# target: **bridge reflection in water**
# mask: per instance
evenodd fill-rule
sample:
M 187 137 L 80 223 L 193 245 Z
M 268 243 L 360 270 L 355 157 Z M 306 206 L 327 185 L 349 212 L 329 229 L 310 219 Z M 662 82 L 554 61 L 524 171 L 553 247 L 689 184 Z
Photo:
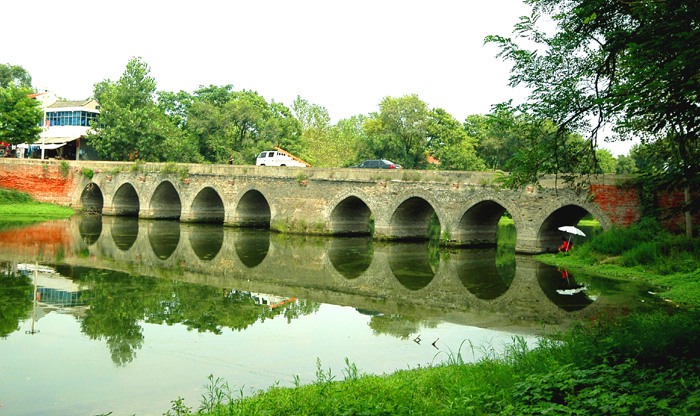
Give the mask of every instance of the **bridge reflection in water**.
M 60 261 L 72 266 L 101 268 L 212 286 L 223 289 L 267 293 L 293 298 L 302 297 L 310 301 L 343 305 L 384 314 L 405 314 L 407 306 L 417 318 L 440 318 L 476 326 L 525 324 L 538 325 L 543 321 L 553 324 L 563 324 L 587 318 L 611 309 L 628 308 L 631 300 L 620 295 L 617 286 L 611 289 L 606 281 L 585 276 L 562 278 L 562 271 L 539 263 L 529 256 L 516 256 L 509 247 L 463 250 L 438 248 L 426 242 L 410 243 L 379 243 L 368 237 L 316 237 L 283 235 L 255 229 L 236 230 L 214 225 L 194 225 L 165 220 L 142 220 L 132 217 L 83 216 L 68 221 L 43 224 L 33 227 L 64 227 L 66 235 Z M 4 260 L 34 261 L 31 249 L 8 244 L 13 238 L 4 236 L 2 243 Z M 614 301 L 608 295 L 612 290 Z

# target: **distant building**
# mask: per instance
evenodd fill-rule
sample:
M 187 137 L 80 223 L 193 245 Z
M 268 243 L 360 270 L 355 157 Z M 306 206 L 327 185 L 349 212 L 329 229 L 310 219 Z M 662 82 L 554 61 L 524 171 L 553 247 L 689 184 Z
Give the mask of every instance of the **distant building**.
M 432 156 L 431 155 L 427 155 L 427 163 L 437 165 L 441 164 L 440 163 L 440 161 Z
M 99 106 L 96 100 L 90 99 L 79 101 L 73 101 L 61 100 L 53 94 L 48 92 L 33 94 L 29 96 L 40 101 L 44 112 L 44 130 L 40 135 L 40 139 L 35 143 L 23 146 L 27 151 L 29 157 L 41 158 L 42 148 L 44 152 L 44 158 L 57 158 L 73 160 L 97 160 L 97 155 L 93 148 L 88 146 L 85 139 L 95 119 L 100 112 Z

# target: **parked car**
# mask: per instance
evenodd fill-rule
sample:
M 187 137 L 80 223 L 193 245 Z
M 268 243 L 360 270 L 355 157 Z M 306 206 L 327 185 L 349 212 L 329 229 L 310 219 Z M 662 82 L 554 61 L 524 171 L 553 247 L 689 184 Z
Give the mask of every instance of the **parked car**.
M 311 165 L 288 152 L 278 147 L 276 147 L 274 151 L 266 151 L 262 152 L 256 157 L 256 166 L 283 166 L 306 167 Z
M 354 168 L 364 168 L 385 169 L 400 169 L 401 166 L 392 162 L 388 160 L 380 159 L 382 160 L 367 160 L 358 165 L 351 167 Z

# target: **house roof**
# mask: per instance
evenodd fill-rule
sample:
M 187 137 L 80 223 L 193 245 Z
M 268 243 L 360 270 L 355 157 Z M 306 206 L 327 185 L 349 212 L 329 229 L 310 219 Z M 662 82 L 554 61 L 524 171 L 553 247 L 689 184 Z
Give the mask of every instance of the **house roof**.
M 88 100 L 70 101 L 58 101 L 51 105 L 46 108 L 56 108 L 79 107 L 84 107 L 92 101 L 94 101 L 91 99 L 86 99 Z
M 427 162 L 430 164 L 440 164 L 440 161 L 432 156 L 431 155 L 427 155 Z

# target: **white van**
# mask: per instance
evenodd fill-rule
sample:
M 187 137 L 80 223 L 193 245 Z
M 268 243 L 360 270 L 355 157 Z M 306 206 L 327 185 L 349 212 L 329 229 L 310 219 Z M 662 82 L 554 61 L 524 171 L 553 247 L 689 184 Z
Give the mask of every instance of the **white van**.
M 261 152 L 256 159 L 256 166 L 282 166 L 305 167 L 310 166 L 309 164 L 297 158 L 285 151 L 279 149 L 277 150 Z

